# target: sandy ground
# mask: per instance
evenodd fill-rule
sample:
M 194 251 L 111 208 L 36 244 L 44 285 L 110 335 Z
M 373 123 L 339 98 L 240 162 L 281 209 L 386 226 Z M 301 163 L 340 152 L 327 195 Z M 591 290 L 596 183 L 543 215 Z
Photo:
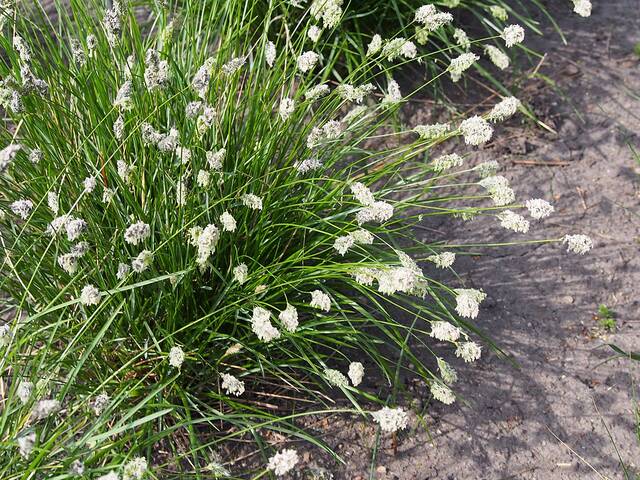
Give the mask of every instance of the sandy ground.
M 572 479 L 625 478 L 615 448 L 629 469 L 640 471 L 640 447 L 633 420 L 633 390 L 640 378 L 640 364 L 625 360 L 604 361 L 614 353 L 605 345 L 612 342 L 627 350 L 640 350 L 640 271 L 640 166 L 631 155 L 629 143 L 640 151 L 640 58 L 633 54 L 633 46 L 640 41 L 640 19 L 637 0 L 597 2 L 589 21 L 568 13 L 567 5 L 551 5 L 570 43 L 564 46 L 555 35 L 528 42 L 549 53 L 538 72 L 549 77 L 554 85 L 537 78 L 524 83 L 523 98 L 532 104 L 539 118 L 557 130 L 558 136 L 531 128 L 525 133 L 517 122 L 499 128 L 496 142 L 471 154 L 470 163 L 497 159 L 520 199 L 545 198 L 553 201 L 557 213 L 532 227 L 533 238 L 560 238 L 566 233 L 587 233 L 595 240 L 595 249 L 584 258 L 564 253 L 562 246 L 518 246 L 460 260 L 455 267 L 469 286 L 483 287 L 489 295 L 477 323 L 521 365 L 518 369 L 493 354 L 487 354 L 476 364 L 467 368 L 454 361 L 461 379 L 457 391 L 464 399 L 453 406 L 433 405 L 427 418 L 428 432 L 420 425 L 399 435 L 397 453 L 388 437 L 373 458 L 374 429 L 363 425 L 352 427 L 353 419 L 331 420 L 331 430 L 342 432 L 327 439 L 348 462 L 346 467 L 321 463 L 338 479 Z M 523 238 L 500 228 L 495 222 L 478 220 L 462 224 L 424 224 L 452 242 L 491 238 L 507 242 Z M 594 317 L 601 303 L 616 312 L 617 329 L 606 333 Z

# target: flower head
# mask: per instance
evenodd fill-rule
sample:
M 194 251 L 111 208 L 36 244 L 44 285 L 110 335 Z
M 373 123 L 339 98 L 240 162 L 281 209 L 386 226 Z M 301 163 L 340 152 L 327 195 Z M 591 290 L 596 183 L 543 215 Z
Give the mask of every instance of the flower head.
M 509 48 L 515 45 L 523 42 L 525 37 L 525 32 L 522 26 L 518 25 L 510 25 L 505 27 L 502 34 L 502 38 L 503 38 L 507 47 Z
M 371 414 L 375 422 L 379 424 L 382 431 L 392 433 L 407 428 L 409 420 L 407 413 L 400 408 L 394 408 L 384 407 L 380 410 Z
M 331 305 L 331 300 L 329 296 L 320 290 L 314 290 L 311 294 L 311 299 L 310 306 L 317 309 L 324 310 L 326 312 L 330 311 Z
M 222 388 L 225 389 L 228 395 L 232 395 L 239 396 L 243 394 L 245 390 L 244 382 L 241 381 L 234 376 L 230 374 L 225 373 L 221 373 L 220 375 L 222 379 Z
M 488 142 L 491 138 L 493 134 L 493 129 L 486 120 L 479 116 L 473 116 L 463 121 L 460 126 L 461 132 L 467 145 L 479 145 Z
M 80 301 L 81 303 L 86 306 L 96 305 L 100 302 L 101 298 L 100 292 L 95 286 L 91 285 L 87 285 L 81 290 Z
M 349 366 L 348 376 L 351 381 L 353 386 L 357 386 L 361 384 L 364 376 L 364 365 L 360 362 L 351 362 Z
M 525 205 L 528 210 L 531 217 L 535 219 L 539 219 L 546 218 L 554 212 L 554 207 L 550 203 L 545 200 L 541 199 L 530 199 L 525 202 Z
M 170 349 L 168 356 L 168 361 L 171 366 L 179 369 L 183 363 L 185 358 L 184 352 L 181 347 L 175 346 Z
M 456 297 L 456 312 L 463 317 L 472 318 L 476 318 L 479 312 L 479 304 L 486 298 L 486 294 L 480 290 L 474 289 L 455 289 Z
M 574 235 L 566 235 L 563 239 L 563 244 L 567 244 L 567 251 L 582 255 L 590 251 L 593 247 L 593 242 L 591 238 L 585 235 L 581 234 L 576 234 Z
M 266 469 L 273 471 L 275 475 L 280 476 L 284 475 L 293 469 L 299 460 L 296 450 L 290 449 L 285 449 L 270 458 Z

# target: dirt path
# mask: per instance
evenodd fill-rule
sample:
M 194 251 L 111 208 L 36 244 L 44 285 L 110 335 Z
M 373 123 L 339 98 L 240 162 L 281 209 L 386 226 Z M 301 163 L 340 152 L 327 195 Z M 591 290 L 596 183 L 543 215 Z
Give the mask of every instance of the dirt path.
M 516 247 L 480 257 L 465 257 L 455 264 L 469 286 L 484 287 L 489 296 L 477 323 L 522 366 L 519 370 L 490 353 L 468 369 L 455 362 L 461 380 L 457 391 L 467 400 L 450 407 L 435 405 L 429 409 L 430 438 L 421 427 L 400 436 L 395 455 L 389 439 L 385 440 L 373 466 L 374 478 L 403 480 L 452 479 L 557 479 L 624 478 L 613 442 L 629 467 L 640 468 L 640 447 L 633 424 L 633 389 L 640 379 L 640 365 L 618 360 L 603 363 L 613 352 L 604 344 L 614 343 L 628 350 L 640 350 L 640 165 L 632 158 L 629 143 L 640 151 L 640 58 L 632 53 L 634 45 L 640 41 L 640 23 L 637 0 L 596 2 L 591 19 L 570 15 L 565 5 L 551 5 L 570 43 L 563 46 L 556 35 L 530 41 L 549 54 L 539 71 L 556 84 L 537 79 L 527 83 L 526 96 L 540 118 L 555 128 L 560 135 L 545 134 L 533 129 L 524 135 L 517 121 L 498 130 L 500 141 L 471 155 L 471 163 L 493 159 L 498 160 L 520 199 L 545 198 L 554 201 L 556 214 L 531 228 L 534 238 L 560 238 L 566 233 L 587 233 L 594 239 L 596 247 L 586 258 L 563 253 L 561 246 Z M 374 439 L 370 427 L 352 427 L 349 420 L 331 425 L 342 432 L 334 443 L 349 465 L 330 468 L 336 479 L 369 478 Z M 493 238 L 504 241 L 522 239 L 491 222 L 479 220 L 447 227 L 447 241 Z M 617 314 L 616 332 L 605 332 L 594 318 L 600 304 L 605 304 Z

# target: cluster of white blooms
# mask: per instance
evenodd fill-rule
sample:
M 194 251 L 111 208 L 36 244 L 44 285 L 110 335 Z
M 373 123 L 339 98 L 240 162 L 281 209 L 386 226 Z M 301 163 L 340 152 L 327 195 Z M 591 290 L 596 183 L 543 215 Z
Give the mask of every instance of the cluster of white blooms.
M 492 16 L 501 21 L 506 21 L 508 18 L 508 14 L 506 10 L 506 9 L 501 6 L 490 6 L 489 9 Z
M 299 324 L 298 319 L 298 314 L 297 310 L 293 305 L 287 304 L 286 308 L 282 311 L 280 313 L 278 317 L 281 322 L 286 330 L 290 332 L 295 332 Z
M 417 9 L 415 15 L 415 22 L 424 26 L 419 28 L 417 34 L 419 36 L 425 37 L 429 33 L 453 21 L 453 16 L 447 12 L 439 12 L 434 5 L 428 4 Z M 426 43 L 424 40 L 420 43 Z
M 364 229 L 360 229 L 343 236 L 337 237 L 334 242 L 333 247 L 339 254 L 344 256 L 349 249 L 355 244 L 368 245 L 372 244 L 374 239 L 372 234 L 368 231 Z
M 509 57 L 503 52 L 498 48 L 492 45 L 486 45 L 485 48 L 485 52 L 494 65 L 503 70 L 509 67 L 510 63 Z
M 432 262 L 439 268 L 446 268 L 450 267 L 454 263 L 456 255 L 452 252 L 442 252 L 442 253 L 434 255 L 427 257 L 427 260 Z
M 92 176 L 88 177 L 87 177 L 83 180 L 83 184 L 84 192 L 87 193 L 91 193 L 96 188 L 97 184 L 96 178 Z
M 47 202 L 49 209 L 54 213 L 52 214 L 57 215 L 59 211 L 59 198 L 57 193 L 52 191 L 47 193 Z
M 348 376 L 351 381 L 353 386 L 357 386 L 360 385 L 364 377 L 364 365 L 360 362 L 351 362 L 349 366 L 348 372 Z
M 196 182 L 199 187 L 206 188 L 210 185 L 211 177 L 210 172 L 206 171 L 207 170 L 200 169 L 197 174 L 196 178 Z
M 242 263 L 233 268 L 234 281 L 235 280 L 241 285 L 245 283 L 247 281 L 248 277 L 248 268 L 246 264 Z
M 22 150 L 23 146 L 19 144 L 11 144 L 0 151 L 0 173 L 4 173 L 15 158 L 18 152 Z
M 322 33 L 322 29 L 315 25 L 311 25 L 307 31 L 307 35 L 310 40 L 315 43 L 319 40 Z
M 189 229 L 190 241 L 191 245 L 197 248 L 197 257 L 196 261 L 200 267 L 204 267 L 210 255 L 214 253 L 220 234 L 219 229 L 214 224 L 210 224 L 203 228 L 197 226 Z
M 29 161 L 34 164 L 38 164 L 43 157 L 43 151 L 38 148 L 33 148 L 29 153 Z
M 199 135 L 202 136 L 212 127 L 214 121 L 217 117 L 217 112 L 214 107 L 207 105 L 203 106 L 201 114 L 198 115 L 196 123 L 196 127 Z
M 130 266 L 127 264 L 123 263 L 119 263 L 118 266 L 116 276 L 117 279 L 120 280 L 124 279 L 126 277 L 130 270 Z
M 4 324 L 6 325 L 0 325 L 0 347 L 2 347 L 6 346 L 10 342 L 11 336 L 11 331 L 9 325 Z
M 13 213 L 17 215 L 24 220 L 26 220 L 30 213 L 33 208 L 33 203 L 28 199 L 20 199 L 10 204 L 10 208 Z
M 205 60 L 204 64 L 200 67 L 192 79 L 191 86 L 201 99 L 205 99 L 206 97 L 210 82 L 213 68 L 215 60 L 213 57 L 210 57 Z
M 117 160 L 117 171 L 119 176 L 125 184 L 131 184 L 133 179 L 133 173 L 135 168 L 123 160 Z
M 448 131 L 449 133 L 451 127 L 449 123 L 437 123 L 430 125 L 418 125 L 413 128 L 413 131 L 419 135 L 420 139 L 425 140 L 434 140 L 445 135 Z
M 516 213 L 510 210 L 504 210 L 497 215 L 502 227 L 513 231 L 519 233 L 527 233 L 530 227 L 530 223 L 523 216 Z
M 422 296 L 425 290 L 426 280 L 419 266 L 407 255 L 403 252 L 397 250 L 396 252 L 402 266 L 373 270 L 370 272 L 378 282 L 378 291 L 383 294 L 390 295 L 400 292 Z
M 119 89 L 116 95 L 116 97 L 113 103 L 114 106 L 126 111 L 131 110 L 133 104 L 132 100 L 133 90 L 133 85 L 131 81 L 126 81 Z
M 437 358 L 437 362 L 440 373 L 443 380 L 445 384 L 450 385 L 456 382 L 458 377 L 457 376 L 457 372 L 446 362 L 442 358 Z
M 124 117 L 120 114 L 113 125 L 113 130 L 115 138 L 119 141 L 122 141 L 124 137 L 125 129 Z
M 34 386 L 32 382 L 26 381 L 21 381 L 18 386 L 16 393 L 18 397 L 23 404 L 27 403 L 32 395 Z
M 245 390 L 245 386 L 243 382 L 234 376 L 230 374 L 225 373 L 221 373 L 220 376 L 222 379 L 222 388 L 225 389 L 226 393 L 230 395 L 241 396 Z
M 481 347 L 477 344 L 473 342 L 465 342 L 458 345 L 456 349 L 455 354 L 458 358 L 462 358 L 466 362 L 472 362 L 479 359 L 481 355 Z
M 144 74 L 145 84 L 149 91 L 166 88 L 169 82 L 170 74 L 168 61 L 164 60 L 160 60 L 160 57 L 157 51 L 153 49 L 149 49 L 146 53 L 145 60 L 145 70 Z
M 217 171 L 223 169 L 223 162 L 226 156 L 226 148 L 221 148 L 214 151 L 207 151 L 205 155 L 206 155 L 206 159 L 209 166 L 212 170 Z
M 305 99 L 309 101 L 314 101 L 326 95 L 330 92 L 330 88 L 327 84 L 323 83 L 310 88 L 305 92 Z
M 395 80 L 391 79 L 388 83 L 388 89 L 384 96 L 382 100 L 382 105 L 394 105 L 402 100 L 402 94 L 399 85 Z
M 381 50 L 382 46 L 383 43 L 382 38 L 379 34 L 375 34 L 368 45 L 366 54 L 367 56 L 371 56 L 376 54 Z
M 76 218 L 72 218 L 66 223 L 66 227 L 67 237 L 69 241 L 74 241 L 78 239 L 87 228 L 87 223 L 82 219 Z
M 179 369 L 183 363 L 185 359 L 184 351 L 180 346 L 175 346 L 170 349 L 168 356 L 168 361 L 171 366 Z
M 454 31 L 453 36 L 459 46 L 464 50 L 469 50 L 471 46 L 471 42 L 468 36 L 464 30 L 457 28 Z
M 124 14 L 124 10 L 121 1 L 113 1 L 112 8 L 106 10 L 103 20 L 103 24 L 109 45 L 113 47 L 117 44 L 122 29 L 121 22 L 121 18 Z
M 280 337 L 280 332 L 271 324 L 270 319 L 271 314 L 267 309 L 257 306 L 254 307 L 251 322 L 251 326 L 253 331 L 261 341 L 267 342 Z
M 437 172 L 442 172 L 449 169 L 463 165 L 464 160 L 459 154 L 454 153 L 443 155 L 435 159 L 432 164 L 432 168 Z
M 224 231 L 233 232 L 236 230 L 237 226 L 236 220 L 234 218 L 228 211 L 224 211 L 221 215 L 219 219 Z
M 20 455 L 24 458 L 28 458 L 32 451 L 35 445 L 36 439 L 36 435 L 34 432 L 30 432 L 20 435 L 17 439 L 17 441 Z
M 138 221 L 127 228 L 124 233 L 124 238 L 126 242 L 132 245 L 137 245 L 142 242 L 149 237 L 151 232 L 148 224 L 141 221 Z
M 513 202 L 515 199 L 515 193 L 511 188 L 507 179 L 502 176 L 488 176 L 480 181 L 479 185 L 486 189 L 496 206 L 503 206 Z
M 37 402 L 33 407 L 32 414 L 34 421 L 45 419 L 56 413 L 61 410 L 61 405 L 59 401 L 55 399 L 44 399 Z
M 359 225 L 372 221 L 374 222 L 383 223 L 392 218 L 394 211 L 394 207 L 386 202 L 381 201 L 377 201 L 358 211 L 356 215 L 356 220 Z
M 313 0 L 313 1 L 310 7 L 310 13 L 313 18 L 318 21 L 322 20 L 324 28 L 331 29 L 339 24 L 342 14 L 342 7 L 343 0 Z
M 470 318 L 476 318 L 479 312 L 479 305 L 486 298 L 486 294 L 480 290 L 474 289 L 455 289 L 454 291 L 456 295 L 456 311 L 460 316 Z
M 376 87 L 372 84 L 368 83 L 358 86 L 350 85 L 352 84 L 343 83 L 336 88 L 336 93 L 343 99 L 350 102 L 360 103 L 363 101 L 364 97 L 375 91 Z
M 409 418 L 406 412 L 403 411 L 401 407 L 395 408 L 384 407 L 380 410 L 372 413 L 373 420 L 378 423 L 382 431 L 392 433 L 407 428 L 409 422 Z
M 295 101 L 290 98 L 284 98 L 280 103 L 278 112 L 281 119 L 285 122 L 291 115 L 295 109 Z
M 573 0 L 574 6 L 574 12 L 583 17 L 590 17 L 592 9 L 592 4 L 590 0 Z
M 246 62 L 246 58 L 247 57 L 243 56 L 233 58 L 222 66 L 221 70 L 225 75 L 229 76 L 233 74 L 241 68 Z
M 273 67 L 276 57 L 277 54 L 275 45 L 272 41 L 268 41 L 265 46 L 265 60 L 267 64 L 269 67 Z
M 297 61 L 298 70 L 303 73 L 305 73 L 313 69 L 316 65 L 319 60 L 320 56 L 316 53 L 312 51 L 307 51 L 298 56 Z
M 342 122 L 335 120 L 330 120 L 321 127 L 314 127 L 309 134 L 307 138 L 307 144 L 308 148 L 312 149 L 327 141 L 334 140 L 340 137 L 344 129 Z
M 137 273 L 141 273 L 146 270 L 150 267 L 153 261 L 153 253 L 148 250 L 142 250 L 138 255 L 132 262 L 132 267 L 133 271 Z
M 83 305 L 87 306 L 96 305 L 100 302 L 101 296 L 99 290 L 95 286 L 88 284 L 81 290 L 80 301 Z
M 460 125 L 460 130 L 464 138 L 465 143 L 468 145 L 479 145 L 488 142 L 491 138 L 493 134 L 493 128 L 486 120 L 477 115 L 464 120 Z
M 551 215 L 554 211 L 554 207 L 550 203 L 545 200 L 541 199 L 530 199 L 525 202 L 525 205 L 529 212 L 532 218 L 536 219 L 540 219 L 545 218 Z
M 433 382 L 430 387 L 430 390 L 434 398 L 444 404 L 449 405 L 455 402 L 455 396 L 452 390 L 448 387 L 437 382 Z
M 262 210 L 263 205 L 262 204 L 262 198 L 254 194 L 242 194 L 241 199 L 242 203 L 249 208 L 256 210 Z
M 84 475 L 85 469 L 84 463 L 77 459 L 72 462 L 72 463 L 70 467 L 69 472 L 72 476 L 80 476 Z
M 489 160 L 491 161 L 482 162 L 474 167 L 473 171 L 477 171 L 480 177 L 484 178 L 495 175 L 500 166 L 500 164 L 495 160 Z
M 502 37 L 505 42 L 506 46 L 509 48 L 515 45 L 523 42 L 525 37 L 525 32 L 522 26 L 518 25 L 510 25 L 505 27 L 502 33 Z
M 400 57 L 404 57 L 406 59 L 412 59 L 416 57 L 417 53 L 416 45 L 402 37 L 398 37 L 386 42 L 382 48 L 382 56 L 386 58 L 390 63 Z
M 350 185 L 350 189 L 357 201 L 363 205 L 366 206 L 372 205 L 375 201 L 373 194 L 369 188 L 365 185 L 360 182 L 355 182 Z
M 491 121 L 503 121 L 512 116 L 517 112 L 521 105 L 521 102 L 517 98 L 513 97 L 507 97 L 500 102 L 494 106 L 487 116 L 487 119 Z
M 91 408 L 96 416 L 100 416 L 106 409 L 110 402 L 110 396 L 103 392 L 96 396 L 91 403 Z
M 434 321 L 431 325 L 431 329 L 430 336 L 439 340 L 444 341 L 450 342 L 454 342 L 458 340 L 461 334 L 461 330 L 457 327 L 445 321 Z
M 355 243 L 354 238 L 350 235 L 343 236 L 337 237 L 334 242 L 333 247 L 340 255 L 344 256 L 347 252 Z
M 449 70 L 453 83 L 459 81 L 463 73 L 473 65 L 480 57 L 473 53 L 464 53 L 457 57 L 451 60 L 448 70 Z
M 582 255 L 590 251 L 593 247 L 593 242 L 591 238 L 582 234 L 568 235 L 563 236 L 563 244 L 567 244 L 567 251 Z
M 315 157 L 311 157 L 295 163 L 294 167 L 299 174 L 303 174 L 313 170 L 319 169 L 322 165 L 321 161 Z
M 97 477 L 97 479 L 95 480 L 120 480 L 120 476 L 114 471 L 112 471 L 104 475 Z
M 329 313 L 331 306 L 331 300 L 329 296 L 325 293 L 320 290 L 314 290 L 311 294 L 311 298 L 310 305 L 312 308 L 316 308 L 324 311 Z
M 270 458 L 268 462 L 267 469 L 273 471 L 275 475 L 281 476 L 284 475 L 293 469 L 299 460 L 296 450 L 290 449 L 285 449 L 278 453 L 277 453 Z M 316 2 L 323 0 L 315 0 Z
M 145 475 L 147 471 L 148 467 L 147 460 L 143 457 L 135 457 L 125 464 L 123 468 L 122 476 L 122 480 L 141 480 Z
M 333 369 L 325 369 L 323 373 L 325 378 L 330 385 L 341 388 L 344 388 L 348 386 L 348 380 L 340 371 Z

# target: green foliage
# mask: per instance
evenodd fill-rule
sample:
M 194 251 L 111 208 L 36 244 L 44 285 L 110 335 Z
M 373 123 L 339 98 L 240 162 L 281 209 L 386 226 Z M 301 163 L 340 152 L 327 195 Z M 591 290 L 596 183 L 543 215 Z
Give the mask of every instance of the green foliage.
M 602 328 L 608 331 L 615 331 L 617 324 L 614 312 L 608 308 L 605 304 L 601 304 L 598 309 L 598 313 L 597 316 L 599 324 Z

